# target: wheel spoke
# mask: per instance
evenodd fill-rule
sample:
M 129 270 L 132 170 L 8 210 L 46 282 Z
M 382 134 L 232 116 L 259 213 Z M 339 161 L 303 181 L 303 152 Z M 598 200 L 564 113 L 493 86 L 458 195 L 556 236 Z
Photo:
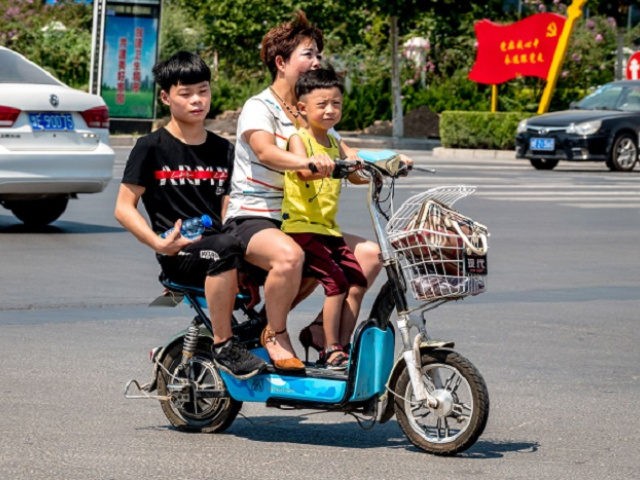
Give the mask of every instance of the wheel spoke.
M 414 418 L 426 419 L 431 413 L 431 411 L 427 409 L 423 409 L 423 413 L 418 413 L 418 411 L 423 407 L 419 407 L 419 408 L 410 410 Z
M 459 376 L 456 372 L 452 370 L 451 374 L 447 379 L 443 388 L 449 391 L 454 392 L 459 387 L 461 380 Z
M 431 384 L 434 390 L 442 388 L 442 380 L 440 374 L 440 368 L 435 368 L 429 372 L 430 374 L 430 378 L 432 379 L 432 383 Z
M 462 383 L 462 377 L 454 373 L 452 377 L 452 383 L 450 387 L 450 391 L 452 394 L 456 394 L 458 389 Z
M 199 385 L 202 385 L 200 384 L 204 383 L 204 378 L 206 377 L 207 373 L 208 372 L 204 369 L 201 369 L 200 373 L 196 379 L 193 380 Z
M 438 439 L 443 440 L 447 439 L 452 436 L 452 431 L 449 425 L 447 417 L 439 417 L 436 425 Z
M 462 420 L 467 420 L 470 418 L 471 408 L 467 404 L 463 403 L 458 403 L 453 406 L 451 416 L 459 422 Z M 465 411 L 469 413 L 470 414 L 466 414 Z
M 436 388 L 435 383 L 429 373 L 425 371 L 423 374 L 423 379 L 428 391 L 433 392 Z

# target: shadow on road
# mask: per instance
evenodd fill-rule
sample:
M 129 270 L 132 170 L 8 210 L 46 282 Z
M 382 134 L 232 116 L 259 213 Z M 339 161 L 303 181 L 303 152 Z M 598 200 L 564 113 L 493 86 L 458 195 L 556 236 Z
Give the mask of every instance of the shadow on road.
M 71 233 L 76 234 L 80 233 L 85 234 L 115 233 L 120 232 L 125 232 L 124 228 L 120 227 L 90 224 L 68 221 L 58 221 L 51 225 L 37 227 L 35 226 L 28 226 L 21 223 L 17 223 L 13 217 L 0 215 L 0 233 L 5 234 L 69 234 Z
M 313 423 L 314 414 L 305 413 L 297 416 L 271 416 L 249 417 L 240 415 L 225 433 L 256 442 L 271 443 L 287 443 L 320 446 L 330 446 L 342 448 L 362 449 L 386 447 L 424 453 L 408 441 L 395 420 L 382 425 L 377 424 L 371 429 L 361 428 L 349 418 L 340 423 Z M 500 458 L 510 452 L 533 453 L 538 451 L 540 445 L 536 442 L 480 440 L 466 451 L 458 455 L 459 458 L 474 459 L 491 459 Z M 166 429 L 172 430 L 174 428 L 166 425 Z M 163 427 L 148 427 L 154 429 Z

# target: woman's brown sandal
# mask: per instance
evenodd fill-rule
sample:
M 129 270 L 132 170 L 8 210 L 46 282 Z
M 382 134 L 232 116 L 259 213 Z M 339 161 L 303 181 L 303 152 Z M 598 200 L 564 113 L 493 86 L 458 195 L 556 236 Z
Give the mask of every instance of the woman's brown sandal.
M 305 364 L 295 356 L 291 358 L 278 360 L 271 359 L 272 364 L 276 369 L 286 371 L 299 371 L 305 369 Z M 262 332 L 260 338 L 260 343 L 265 348 L 267 343 L 275 344 L 277 335 L 286 333 L 286 329 L 276 332 L 274 331 L 267 325 Z
M 349 356 L 344 352 L 344 348 L 339 344 L 333 344 L 320 352 L 318 364 L 325 366 L 329 369 L 336 370 L 345 370 L 349 361 Z

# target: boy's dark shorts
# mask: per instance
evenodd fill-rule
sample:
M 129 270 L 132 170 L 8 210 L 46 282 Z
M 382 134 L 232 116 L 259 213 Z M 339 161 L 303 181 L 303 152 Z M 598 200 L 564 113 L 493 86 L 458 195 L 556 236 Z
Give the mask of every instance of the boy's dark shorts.
M 242 265 L 243 251 L 240 243 L 236 237 L 222 233 L 206 234 L 200 239 L 187 246 L 176 255 L 156 255 L 164 274 L 174 282 L 203 288 L 206 276 L 214 276 L 230 270 L 237 269 Z
M 347 292 L 350 286 L 354 285 L 367 288 L 367 281 L 359 264 L 353 253 L 342 237 L 331 236 L 309 233 L 293 233 L 289 235 L 301 246 L 305 253 L 305 263 L 303 275 L 317 278 L 323 286 L 326 296 L 333 296 Z

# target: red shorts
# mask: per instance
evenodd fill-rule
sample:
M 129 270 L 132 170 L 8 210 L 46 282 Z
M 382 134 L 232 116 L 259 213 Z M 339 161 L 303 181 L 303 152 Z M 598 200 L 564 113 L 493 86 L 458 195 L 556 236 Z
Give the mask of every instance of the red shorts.
M 367 281 L 360 266 L 351 250 L 346 244 L 342 237 L 329 236 L 311 233 L 291 233 L 290 235 L 301 247 L 305 253 L 305 259 L 304 276 L 311 276 L 318 279 L 324 288 L 326 296 L 332 296 L 344 293 L 353 285 L 367 287 Z

